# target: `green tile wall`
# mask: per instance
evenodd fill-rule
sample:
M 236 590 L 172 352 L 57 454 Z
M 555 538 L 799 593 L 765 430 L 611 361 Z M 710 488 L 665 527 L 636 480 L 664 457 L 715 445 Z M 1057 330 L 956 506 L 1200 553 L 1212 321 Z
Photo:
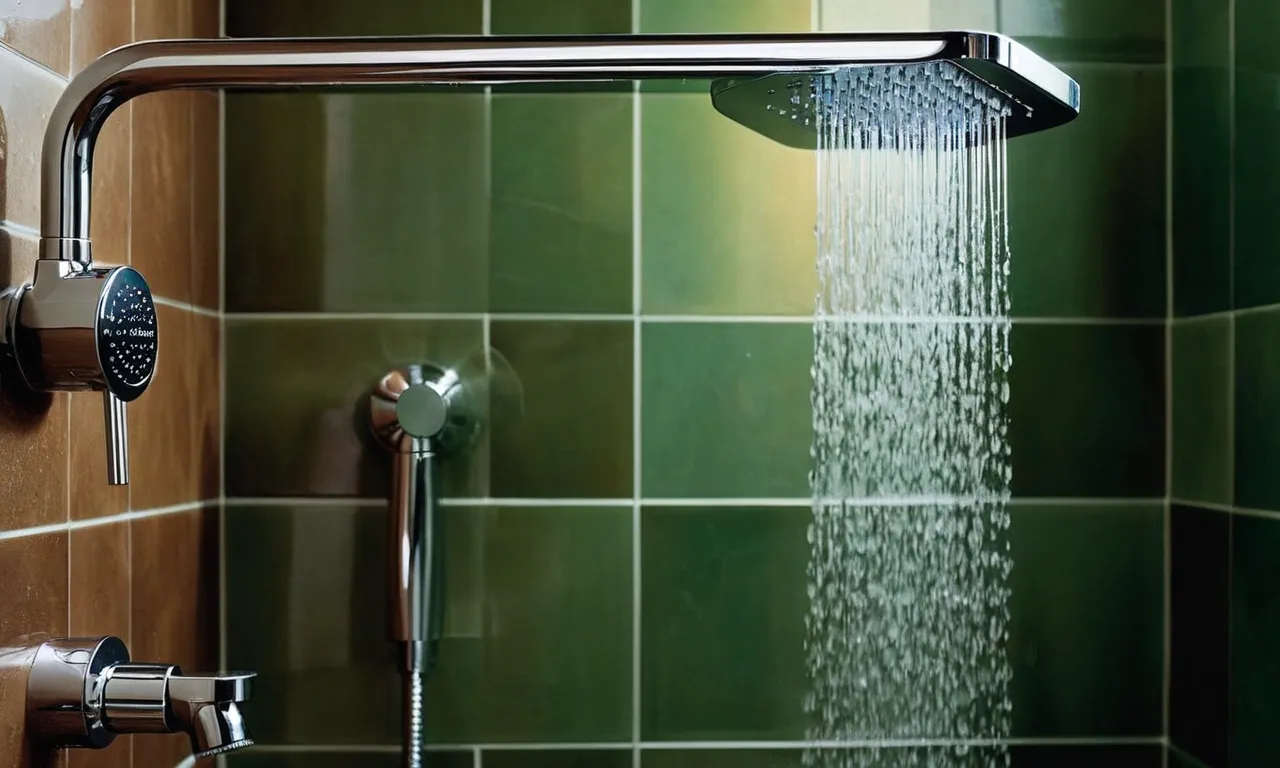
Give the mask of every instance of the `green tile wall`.
M 1183 753 L 1208 765 L 1228 765 L 1228 732 L 1230 701 L 1230 596 L 1231 518 L 1227 512 L 1174 505 L 1170 513 L 1171 582 L 1169 740 Z
M 1172 423 L 1173 435 L 1171 491 L 1174 498 L 1221 504 L 1231 504 L 1233 484 L 1231 390 L 1232 320 L 1222 317 L 1175 324 L 1172 330 L 1173 379 L 1172 386 Z
M 227 662 L 262 672 L 252 716 L 260 743 L 278 746 L 330 745 L 350 752 L 272 752 L 233 757 L 242 768 L 392 765 L 399 721 L 394 649 L 383 638 L 386 456 L 364 436 L 360 404 L 375 379 L 393 365 L 428 360 L 457 366 L 482 390 L 488 429 L 473 453 L 445 464 L 445 493 L 473 505 L 447 508 L 449 610 L 439 669 L 429 684 L 428 727 L 434 745 L 477 746 L 483 766 L 630 767 L 634 740 L 791 741 L 804 737 L 804 626 L 812 329 L 815 168 L 812 154 L 783 148 L 715 114 L 701 81 L 630 92 L 630 84 L 357 94 L 234 95 L 227 99 Z M 1165 486 L 1223 504 L 1240 479 L 1216 446 L 1241 439 L 1222 398 L 1232 385 L 1214 370 L 1233 333 L 1218 321 L 1176 327 L 1167 361 L 1166 112 L 1184 93 L 1219 99 L 1221 49 L 1178 44 L 1174 102 L 1167 103 L 1164 2 L 997 0 L 499 0 L 438 3 L 226 0 L 231 35 L 481 34 L 515 34 L 800 31 L 812 29 L 995 28 L 1020 36 L 1082 82 L 1086 112 L 1072 125 L 1010 145 L 1014 354 L 1010 411 L 1015 465 L 1013 655 L 1016 736 L 1087 742 L 1013 748 L 1014 768 L 1154 768 L 1161 763 Z M 1222 126 L 1208 119 L 1181 145 L 1175 131 L 1173 280 L 1180 315 L 1230 308 L 1229 249 L 1210 247 L 1251 220 L 1222 208 Z M 643 768 L 800 766 L 798 749 L 665 749 L 640 749 Z M 1188 385 L 1173 389 L 1174 438 L 1166 435 L 1166 364 Z M 471 751 L 434 753 L 448 768 L 473 764 Z M 1166 440 L 1173 439 L 1174 475 L 1165 478 Z M 1215 172 L 1214 182 L 1186 195 L 1190 182 Z M 497 375 L 483 380 L 486 340 Z M 1114 737 L 1143 740 L 1132 745 L 1086 743 Z M 1261 442 L 1268 408 L 1258 384 Z M 1266 250 L 1260 214 L 1252 237 Z M 321 697 L 317 679 L 342 692 Z
M 434 743 L 553 742 L 617 742 L 631 739 L 632 523 L 630 508 L 504 508 L 460 507 L 445 510 L 447 610 L 438 670 L 428 681 L 429 740 Z M 229 666 L 258 670 L 261 679 L 249 710 L 257 740 L 270 744 L 398 744 L 400 716 L 395 647 L 385 639 L 385 509 L 379 506 L 336 505 L 294 507 L 228 507 L 226 545 L 237 566 L 227 572 Z

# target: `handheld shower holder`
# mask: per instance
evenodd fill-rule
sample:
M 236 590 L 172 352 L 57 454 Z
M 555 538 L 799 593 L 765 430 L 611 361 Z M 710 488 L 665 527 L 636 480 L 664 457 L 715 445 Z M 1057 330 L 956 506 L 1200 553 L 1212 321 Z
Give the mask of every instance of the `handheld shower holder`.
M 252 745 L 239 705 L 249 698 L 251 671 L 205 676 L 187 676 L 174 664 L 131 663 L 126 646 L 118 637 L 93 638 L 67 638 L 48 641 L 39 647 L 28 679 L 26 727 L 32 738 L 56 747 L 106 748 L 118 735 L 185 732 L 190 736 L 193 755 L 199 759 Z

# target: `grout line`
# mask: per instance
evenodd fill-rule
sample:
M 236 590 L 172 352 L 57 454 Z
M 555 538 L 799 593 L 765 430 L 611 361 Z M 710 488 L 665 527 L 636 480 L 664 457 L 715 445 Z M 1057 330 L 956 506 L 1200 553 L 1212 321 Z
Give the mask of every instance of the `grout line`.
M 0 218 L 0 230 L 6 231 L 12 235 L 27 239 L 40 240 L 40 233 L 39 229 L 6 219 Z
M 219 440 L 219 463 L 218 558 L 219 580 L 219 669 L 229 669 L 228 654 L 228 626 L 226 476 L 227 389 L 226 298 L 226 162 L 226 92 L 218 91 L 218 150 L 219 154 L 218 169 L 218 310 L 217 317 L 219 332 L 218 354 Z M 219 36 L 225 36 L 226 20 L 226 0 L 220 4 Z M 220 768 L 226 760 L 220 757 Z
M 1083 737 L 984 739 L 893 739 L 790 741 L 662 741 L 620 742 L 441 743 L 428 745 L 427 749 L 434 752 L 463 751 L 521 752 L 623 750 L 671 751 L 676 750 L 701 751 L 722 751 L 836 749 L 867 749 L 968 746 L 973 747 L 1005 745 L 1014 746 L 1166 746 L 1168 741 L 1161 736 L 1135 736 L 1131 737 Z M 254 752 L 281 754 L 393 754 L 399 752 L 400 746 L 389 744 L 288 744 L 284 745 L 256 744 Z
M 57 72 L 40 62 L 7 44 L 4 40 L 0 40 L 0 58 L 7 54 L 11 54 L 19 60 L 19 64 L 25 64 L 29 65 L 50 78 L 58 82 L 61 86 L 65 87 L 69 82 L 69 78 Z
M 185 302 L 178 301 L 160 296 L 154 296 L 153 300 L 156 305 L 163 306 L 186 311 L 203 316 L 216 319 L 222 319 L 222 315 L 219 311 L 202 307 Z
M 642 421 L 643 269 L 642 264 L 643 244 L 642 221 L 642 101 L 639 81 L 633 83 L 632 148 L 632 311 L 633 315 L 632 438 L 633 463 L 632 492 L 632 590 L 631 727 L 633 768 L 640 767 L 642 660 L 642 513 Z M 634 0 L 633 11 L 637 8 L 641 0 Z
M 1164 26 L 1165 44 L 1165 191 L 1166 283 L 1166 321 L 1164 331 L 1165 356 L 1164 409 L 1164 473 L 1165 499 L 1162 518 L 1162 549 L 1163 563 L 1162 606 L 1163 610 L 1161 728 L 1166 741 L 1170 734 L 1170 714 L 1172 626 L 1172 535 L 1173 455 L 1175 440 L 1173 425 L 1173 400 L 1175 383 L 1173 379 L 1173 322 L 1176 297 L 1174 279 L 1175 266 L 1174 219 L 1174 131 L 1173 0 L 1166 0 Z M 1162 768 L 1168 767 L 1168 749 L 1161 752 Z
M 780 498 L 698 498 L 644 497 L 623 498 L 531 498 L 509 497 L 457 497 L 440 499 L 440 505 L 447 507 L 586 507 L 634 507 L 638 501 L 643 507 L 749 507 L 778 507 L 811 508 L 813 501 L 810 497 Z M 273 497 L 233 497 L 221 499 L 228 507 L 263 506 L 323 507 L 340 506 L 377 507 L 387 503 L 383 497 L 333 497 L 311 496 Z M 1164 497 L 1138 497 L 1116 498 L 1092 497 L 1013 497 L 1006 502 L 1011 506 L 1144 507 L 1165 503 Z M 848 499 L 844 502 L 854 507 L 972 504 L 996 500 L 991 498 L 934 496 L 930 497 L 891 497 Z M 1196 506 L 1207 506 L 1196 502 L 1184 502 Z
M 483 321 L 487 316 L 497 321 L 524 322 L 627 322 L 650 323 L 785 323 L 810 324 L 815 321 L 813 315 L 701 315 L 665 314 L 641 315 L 638 305 L 632 313 L 496 313 L 470 312 L 225 312 L 227 318 L 233 321 L 269 322 L 274 321 L 358 321 L 365 320 L 388 321 L 404 320 L 427 321 Z M 1168 323 L 1168 318 L 1064 317 L 1023 317 L 1003 318 L 995 317 L 855 315 L 823 322 L 862 324 L 978 324 L 1011 322 L 1015 325 L 1112 326 L 1162 327 Z M 201 308 L 157 298 L 157 302 L 207 312 Z M 633 270 L 634 291 L 639 291 L 640 275 L 638 265 Z M 637 226 L 632 239 L 638 241 L 640 234 Z M 639 298 L 633 296 L 633 305 Z
M 117 514 L 31 527 L 0 532 L 0 541 L 53 533 L 91 528 L 120 522 L 161 516 L 191 511 L 216 503 L 216 498 L 136 511 L 129 511 Z
M 1211 502 L 1204 502 L 1195 500 L 1175 498 L 1171 498 L 1170 503 L 1175 506 L 1179 506 L 1190 507 L 1229 514 L 1233 513 L 1235 510 L 1231 505 Z

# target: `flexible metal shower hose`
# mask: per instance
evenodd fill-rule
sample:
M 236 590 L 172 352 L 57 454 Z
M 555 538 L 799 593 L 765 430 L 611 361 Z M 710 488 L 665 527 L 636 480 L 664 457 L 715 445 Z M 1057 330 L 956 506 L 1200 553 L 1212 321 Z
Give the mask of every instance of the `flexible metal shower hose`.
M 404 697 L 404 748 L 405 752 L 404 761 L 405 768 L 424 768 L 425 733 L 424 702 L 424 684 L 425 674 L 417 671 L 406 671 L 403 685 Z

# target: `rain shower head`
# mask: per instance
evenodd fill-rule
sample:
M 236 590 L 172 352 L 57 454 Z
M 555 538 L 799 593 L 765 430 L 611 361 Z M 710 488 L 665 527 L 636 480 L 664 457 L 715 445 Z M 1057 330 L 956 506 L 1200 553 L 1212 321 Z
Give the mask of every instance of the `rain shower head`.
M 0 294 L 0 349 L 13 353 L 14 339 L 47 326 L 59 340 L 66 328 L 98 328 L 86 319 L 103 316 L 97 293 L 80 291 L 71 316 L 62 298 L 67 288 L 107 279 L 111 272 L 94 269 L 90 234 L 93 150 L 104 123 L 120 105 L 141 94 L 173 89 L 236 89 L 257 90 L 310 88 L 699 78 L 720 79 L 711 90 L 716 109 L 739 122 L 793 147 L 816 147 L 816 131 L 803 120 L 779 117 L 768 109 L 771 92 L 791 86 L 811 95 L 816 78 L 832 76 L 841 68 L 951 61 L 1007 97 L 1009 136 L 1047 128 L 1069 121 L 1078 111 L 1079 91 L 1074 81 L 1012 41 L 998 35 L 963 32 L 911 34 L 657 35 L 491 37 L 170 40 L 135 43 L 109 52 L 81 71 L 65 88 L 50 116 L 43 147 L 40 259 L 33 285 Z M 36 374 L 56 363 L 66 368 L 67 350 L 62 342 L 41 345 L 29 355 L 17 355 L 24 379 L 47 391 L 103 389 L 111 383 L 93 373 L 103 365 L 74 366 L 63 379 L 47 380 Z M 124 399 L 107 388 L 108 453 L 120 468 L 112 477 L 126 483 Z M 130 329 L 143 351 L 155 347 L 155 327 Z M 140 365 L 154 365 L 154 357 L 142 357 Z
M 1016 41 L 994 34 L 974 32 L 936 32 L 932 33 L 890 33 L 861 35 L 866 58 L 849 64 L 861 66 L 906 66 L 932 63 L 955 67 L 983 84 L 1008 106 L 1007 134 L 1010 138 L 1059 126 L 1073 120 L 1079 113 L 1080 95 L 1078 83 Z M 735 77 L 716 80 L 711 87 L 712 100 L 717 110 L 727 117 L 784 145 L 813 150 L 818 146 L 818 104 L 812 96 L 835 77 L 831 72 L 797 72 L 793 71 L 748 78 Z

